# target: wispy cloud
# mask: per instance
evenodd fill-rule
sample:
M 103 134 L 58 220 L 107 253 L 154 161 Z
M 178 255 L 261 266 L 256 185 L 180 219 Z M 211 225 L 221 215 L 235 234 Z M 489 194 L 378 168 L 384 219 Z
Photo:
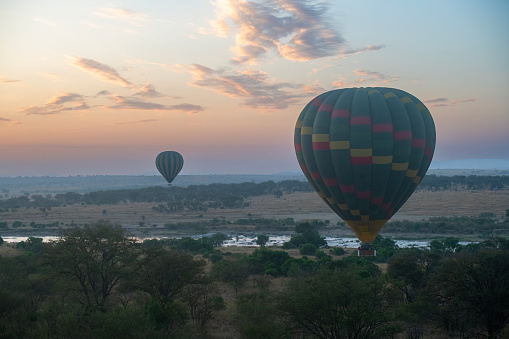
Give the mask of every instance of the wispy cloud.
M 169 97 L 157 91 L 152 84 L 148 83 L 139 88 L 141 89 L 135 93 L 133 94 L 136 96 L 146 97 L 150 98 L 163 97 Z M 171 98 L 176 99 L 180 97 L 175 97 L 171 96 Z
M 274 51 L 288 60 L 305 61 L 324 57 L 337 55 L 345 40 L 326 17 L 328 9 L 326 3 L 304 0 L 269 0 L 265 1 L 227 0 L 219 0 L 215 2 L 217 19 L 210 24 L 212 28 L 208 30 L 202 29 L 202 33 L 206 34 L 212 32 L 219 36 L 225 37 L 235 32 L 235 46 L 231 49 L 236 55 L 232 62 L 255 64 L 270 51 Z
M 0 77 L 0 83 L 10 83 L 19 82 L 22 80 L 20 80 L 9 78 Z
M 242 105 L 250 108 L 273 109 L 279 110 L 284 109 L 291 105 L 299 103 L 302 97 L 309 97 L 305 94 L 306 86 L 299 84 L 295 84 L 284 82 L 279 82 L 269 78 L 267 74 L 263 72 L 251 69 L 239 71 L 231 71 L 223 69 L 215 70 L 209 68 L 198 64 L 194 64 L 189 66 L 179 65 L 184 69 L 190 72 L 193 77 L 191 85 L 210 89 L 218 93 L 234 98 L 242 100 Z
M 107 81 L 126 87 L 135 88 L 136 86 L 124 78 L 113 68 L 109 66 L 94 60 L 85 58 L 71 57 L 73 61 L 72 64 L 85 71 L 91 73 L 101 79 Z
M 340 80 L 333 82 L 334 86 L 343 88 L 345 87 L 362 86 L 366 86 L 366 87 L 382 85 L 400 80 L 398 76 L 393 76 L 385 74 L 380 72 L 367 70 L 363 69 L 357 69 L 353 71 L 357 79 L 350 81 L 342 77 Z
M 117 20 L 138 26 L 143 26 L 146 21 L 147 21 L 148 17 L 145 13 L 125 8 L 115 7 L 108 7 L 97 10 L 94 14 L 101 17 Z
M 54 97 L 47 101 L 44 106 L 30 106 L 26 108 L 22 108 L 18 109 L 19 112 L 24 113 L 28 115 L 50 115 L 57 114 L 69 111 L 86 110 L 90 108 L 86 102 L 85 97 L 79 94 L 75 93 L 67 93 Z
M 204 111 L 203 107 L 198 105 L 183 103 L 185 104 L 168 105 L 151 102 L 148 102 L 130 97 L 126 97 L 117 95 L 111 95 L 110 98 L 116 103 L 113 105 L 102 106 L 105 108 L 117 110 L 119 109 L 140 110 L 171 111 L 182 111 L 187 113 L 192 114 Z
M 370 51 L 377 51 L 382 49 L 386 47 L 386 46 L 382 44 L 380 45 L 369 45 L 363 48 L 353 49 L 345 50 L 340 52 L 339 54 L 343 57 L 348 55 L 352 55 L 359 54 Z
M 477 100 L 477 98 L 461 99 L 455 99 L 451 100 L 447 98 L 433 98 L 435 99 L 430 99 L 423 102 L 427 104 L 428 104 L 429 107 L 437 107 L 452 106 L 458 104 L 458 103 L 473 102 Z
M 9 119 L 3 118 L 0 117 L 0 126 L 5 125 L 9 126 L 12 125 L 20 124 L 22 123 L 16 120 Z
M 157 119 L 143 119 L 145 120 L 141 120 L 126 122 L 120 122 L 114 124 L 116 125 L 133 124 L 146 123 L 160 121 Z

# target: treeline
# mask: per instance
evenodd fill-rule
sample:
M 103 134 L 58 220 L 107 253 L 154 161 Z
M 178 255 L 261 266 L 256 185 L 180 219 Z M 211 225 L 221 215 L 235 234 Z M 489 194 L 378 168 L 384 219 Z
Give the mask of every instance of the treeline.
M 283 194 L 298 192 L 309 192 L 313 190 L 307 182 L 295 180 L 288 180 L 279 182 L 268 181 L 261 183 L 221 184 L 199 185 L 192 185 L 185 188 L 176 186 L 168 187 L 159 186 L 137 189 L 114 190 L 102 191 L 81 194 L 73 192 L 61 193 L 53 195 L 26 195 L 0 200 L 0 210 L 23 208 L 32 208 L 49 209 L 53 207 L 79 204 L 92 205 L 113 204 L 143 202 L 167 204 L 160 206 L 162 212 L 174 212 L 186 209 L 194 211 L 205 211 L 209 208 L 240 208 L 246 205 L 245 198 L 263 195 L 273 195 L 280 198 Z
M 509 316 L 509 239 L 493 238 L 480 243 L 463 246 L 453 237 L 433 241 L 428 249 L 399 249 L 391 239 L 378 237 L 376 241 L 377 257 L 368 259 L 345 255 L 343 251 L 327 248 L 310 223 L 296 225 L 296 233 L 289 247 L 298 245 L 301 253 L 308 250 L 305 245 L 316 244 L 315 252 L 299 258 L 292 257 L 285 251 L 261 247 L 250 254 L 236 254 L 217 250 L 225 236 L 220 234 L 199 239 L 186 238 L 137 242 L 119 226 L 98 223 L 87 228 L 68 230 L 57 243 L 43 243 L 41 238 L 30 238 L 16 245 L 24 255 L 0 258 L 0 338 L 210 338 L 227 337 L 250 338 L 392 338 L 401 333 L 410 338 L 439 337 L 462 338 L 480 336 L 491 338 L 504 337 Z M 387 261 L 387 272 L 383 273 L 375 261 Z
M 496 215 L 490 212 L 485 212 L 481 213 L 477 216 L 445 217 L 432 217 L 428 219 L 420 221 L 411 221 L 407 220 L 397 221 L 391 221 L 384 225 L 383 230 L 390 233 L 422 233 L 429 234 L 452 235 L 458 234 L 465 235 L 476 235 L 484 237 L 494 235 L 509 235 L 509 209 L 506 210 L 505 218 L 496 220 Z
M 165 203 L 158 206 L 160 212 L 166 212 L 171 213 L 185 210 L 196 211 L 205 211 L 209 208 L 240 208 L 246 206 L 245 198 L 263 195 L 273 195 L 280 198 L 283 194 L 298 192 L 312 192 L 312 188 L 307 182 L 296 180 L 287 180 L 279 182 L 270 181 L 259 183 L 221 184 L 199 185 L 191 185 L 185 188 L 176 186 L 168 187 L 157 186 L 145 188 L 99 191 L 81 194 L 73 192 L 41 195 L 41 194 L 24 195 L 0 200 L 0 211 L 5 211 L 9 209 L 26 208 L 38 208 L 44 211 L 53 207 L 79 204 L 88 205 L 116 204 L 133 202 Z M 509 187 L 509 176 L 448 176 L 426 175 L 422 181 L 418 189 L 440 190 L 458 189 L 481 190 L 497 190 Z
M 476 175 L 462 176 L 458 175 L 452 176 L 439 176 L 432 174 L 425 176 L 419 186 L 419 189 L 442 190 L 458 189 L 481 190 L 500 190 L 509 187 L 509 176 L 480 176 Z

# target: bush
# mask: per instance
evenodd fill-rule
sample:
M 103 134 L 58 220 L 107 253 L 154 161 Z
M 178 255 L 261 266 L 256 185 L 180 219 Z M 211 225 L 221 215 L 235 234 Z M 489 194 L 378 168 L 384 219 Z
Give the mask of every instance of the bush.
M 299 246 L 299 250 L 300 254 L 305 255 L 315 255 L 317 248 L 316 246 L 310 243 L 305 243 L 307 244 L 301 244 L 303 245 Z
M 336 247 L 332 249 L 331 248 L 331 252 L 335 255 L 340 256 L 345 254 L 347 252 L 343 249 L 345 248 L 340 247 Z

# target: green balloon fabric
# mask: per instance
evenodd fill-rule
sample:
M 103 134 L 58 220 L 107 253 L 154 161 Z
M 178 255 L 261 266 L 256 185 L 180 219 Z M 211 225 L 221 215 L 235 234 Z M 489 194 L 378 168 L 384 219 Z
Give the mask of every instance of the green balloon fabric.
M 430 112 L 420 100 L 405 91 L 391 88 L 352 88 L 338 89 L 321 94 L 309 102 L 302 111 L 297 121 L 294 136 L 295 150 L 300 167 L 310 183 L 327 205 L 347 223 L 361 241 L 367 243 L 372 242 L 383 226 L 401 207 L 416 189 L 431 163 L 435 147 L 436 135 L 434 123 Z
M 183 158 L 181 154 L 175 151 L 164 151 L 159 154 L 156 158 L 155 164 L 158 170 L 167 181 L 170 185 L 182 168 L 184 163 Z

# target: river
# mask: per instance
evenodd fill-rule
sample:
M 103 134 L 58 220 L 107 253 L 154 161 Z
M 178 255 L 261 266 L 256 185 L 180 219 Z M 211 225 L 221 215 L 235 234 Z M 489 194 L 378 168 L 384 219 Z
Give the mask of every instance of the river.
M 236 236 L 232 236 L 223 242 L 223 247 L 234 246 L 258 246 L 256 243 L 257 235 L 248 236 L 250 235 L 238 235 Z M 351 237 L 325 237 L 327 244 L 334 247 L 352 248 L 356 248 L 360 246 L 360 242 L 358 239 Z M 405 240 L 393 239 L 398 247 L 403 248 L 408 248 L 413 247 L 424 248 L 429 247 L 429 241 L 423 240 Z M 290 235 L 269 235 L 269 240 L 266 245 L 269 246 L 282 246 L 284 242 L 290 241 Z M 27 236 L 3 236 L 4 241 L 17 243 L 18 242 L 27 240 Z M 60 238 L 57 236 L 41 236 L 44 242 L 54 241 Z M 211 234 L 192 236 L 192 238 L 199 238 L 213 235 Z M 156 239 L 164 239 L 167 237 L 152 237 Z M 468 244 L 468 242 L 459 242 L 463 245 Z M 147 238 L 136 238 L 141 241 Z

